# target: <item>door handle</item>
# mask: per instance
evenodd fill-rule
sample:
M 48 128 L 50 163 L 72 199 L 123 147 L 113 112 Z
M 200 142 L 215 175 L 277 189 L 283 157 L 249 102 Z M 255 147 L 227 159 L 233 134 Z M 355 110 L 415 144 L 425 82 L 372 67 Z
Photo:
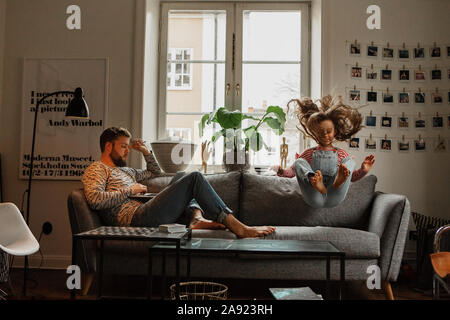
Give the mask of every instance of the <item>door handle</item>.
M 240 92 L 240 85 L 238 84 L 236 84 L 236 95 L 239 96 Z
M 229 94 L 231 87 L 229 83 L 227 83 L 226 88 L 226 95 L 230 95 Z

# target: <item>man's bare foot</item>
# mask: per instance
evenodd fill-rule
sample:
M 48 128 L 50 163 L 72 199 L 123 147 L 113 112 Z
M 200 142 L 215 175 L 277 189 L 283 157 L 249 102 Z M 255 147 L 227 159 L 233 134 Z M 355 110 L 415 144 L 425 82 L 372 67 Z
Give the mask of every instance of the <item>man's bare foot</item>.
M 226 226 L 220 223 L 210 220 L 205 219 L 202 214 L 201 210 L 197 209 L 193 209 L 193 212 L 189 228 L 194 229 L 209 229 L 213 230 L 222 229 L 226 229 Z
M 269 226 L 254 226 L 256 227 L 247 226 L 235 218 L 232 214 L 228 214 L 224 222 L 225 226 L 226 226 L 239 238 L 245 238 L 262 237 L 270 234 L 275 231 L 275 227 Z
M 335 180 L 333 184 L 333 187 L 338 190 L 347 179 L 350 174 L 350 171 L 342 164 L 341 163 L 338 167 L 338 172 Z
M 226 226 L 220 223 L 202 218 L 203 219 L 197 219 L 194 221 L 192 221 L 189 227 L 189 228 L 194 229 L 203 229 L 218 230 L 222 230 L 226 229 Z
M 314 189 L 315 189 L 321 193 L 322 194 L 326 194 L 327 192 L 327 190 L 324 184 L 323 183 L 323 177 L 320 170 L 317 170 L 314 176 L 311 176 L 309 179 L 310 183 Z

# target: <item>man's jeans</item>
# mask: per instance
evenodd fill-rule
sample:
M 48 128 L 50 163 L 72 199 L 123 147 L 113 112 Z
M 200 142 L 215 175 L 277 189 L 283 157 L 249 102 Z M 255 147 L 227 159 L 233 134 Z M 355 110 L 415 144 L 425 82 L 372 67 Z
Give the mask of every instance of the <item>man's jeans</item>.
M 232 212 L 225 204 L 217 194 L 205 178 L 201 172 L 192 172 L 164 189 L 154 198 L 137 208 L 131 222 L 131 226 L 150 227 L 156 227 L 162 224 L 175 223 L 185 212 L 187 206 L 193 204 L 193 198 L 199 204 L 206 218 L 221 223 L 225 220 L 226 216 Z
M 337 173 L 338 166 L 337 165 L 338 161 L 337 152 L 333 151 L 317 150 L 313 154 L 311 166 L 304 158 L 297 159 L 294 163 L 294 167 L 299 185 L 304 199 L 307 204 L 315 208 L 334 207 L 341 203 L 345 198 L 351 181 L 351 177 L 355 166 L 355 162 L 350 157 L 344 158 L 341 162 L 350 172 L 349 176 L 345 182 L 337 190 L 333 186 Z M 321 193 L 312 187 L 309 181 L 309 177 L 314 175 L 316 170 L 320 170 L 323 176 L 323 182 L 327 190 L 326 194 Z

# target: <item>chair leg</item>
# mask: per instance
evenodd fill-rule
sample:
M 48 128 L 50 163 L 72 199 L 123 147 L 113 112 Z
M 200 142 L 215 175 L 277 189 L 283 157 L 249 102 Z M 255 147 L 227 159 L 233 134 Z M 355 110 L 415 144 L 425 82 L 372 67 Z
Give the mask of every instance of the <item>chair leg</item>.
M 387 300 L 395 300 L 394 297 L 390 282 L 388 281 L 382 281 L 382 288 L 385 296 Z
M 87 273 L 84 278 L 83 281 L 81 295 L 83 296 L 87 295 L 90 289 L 94 279 L 94 273 Z

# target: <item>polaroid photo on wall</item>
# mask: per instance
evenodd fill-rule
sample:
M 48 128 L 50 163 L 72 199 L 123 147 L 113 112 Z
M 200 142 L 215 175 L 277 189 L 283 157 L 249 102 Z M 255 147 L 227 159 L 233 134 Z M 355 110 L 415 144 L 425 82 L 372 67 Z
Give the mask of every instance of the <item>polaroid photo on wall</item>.
M 367 48 L 367 57 L 373 58 L 377 58 L 378 56 L 378 46 L 372 45 L 368 45 Z
M 392 70 L 390 69 L 385 69 L 381 70 L 381 80 L 385 81 L 389 81 L 392 80 Z
M 359 150 L 360 146 L 359 148 L 360 138 L 354 137 L 355 138 L 351 138 L 349 142 L 349 148 L 355 150 Z
M 383 60 L 393 60 L 394 54 L 394 49 L 389 48 L 387 47 L 383 47 L 382 52 L 382 56 Z
M 380 144 L 380 150 L 383 151 L 391 151 L 392 149 L 392 140 L 388 139 L 381 139 Z
M 398 151 L 401 152 L 409 152 L 410 150 L 410 142 L 407 140 L 402 138 L 402 139 L 398 141 Z
M 367 68 L 366 71 L 366 80 L 373 81 L 373 80 L 377 80 L 378 78 L 378 72 L 373 69 L 371 69 Z
M 437 129 L 442 129 L 443 127 L 443 117 L 441 116 L 433 116 L 432 119 L 432 128 Z
M 442 74 L 440 69 L 434 69 L 432 70 L 431 71 L 431 80 L 441 80 L 442 78 Z
M 376 122 L 377 117 L 375 116 L 369 115 L 371 116 L 366 116 L 365 126 L 366 125 L 368 127 L 376 127 L 376 124 L 377 120 Z
M 414 48 L 414 59 L 419 60 L 423 60 L 425 57 L 425 49 L 422 47 L 417 47 L 419 48 Z
M 420 82 L 424 82 L 426 80 L 425 71 L 423 70 L 415 70 L 414 73 L 415 81 Z
M 392 128 L 392 117 L 386 116 L 382 116 L 381 121 L 381 128 Z
M 351 56 L 360 56 L 361 53 L 360 48 L 360 43 L 351 43 L 350 46 L 350 50 L 349 52 Z
M 398 117 L 397 125 L 399 129 L 408 129 L 409 127 L 409 118 L 406 116 L 400 116 L 402 117 Z
M 361 79 L 362 77 L 362 69 L 363 68 L 359 67 L 356 66 L 351 68 L 351 78 L 356 79 Z
M 361 99 L 360 94 L 360 90 L 350 90 L 349 93 L 349 97 L 350 101 L 352 101 L 359 102 Z
M 371 137 L 369 138 L 365 138 L 365 150 L 376 150 L 376 140 Z
M 443 103 L 443 99 L 442 95 L 438 92 L 433 92 L 431 96 L 432 98 L 432 103 L 435 104 L 441 104 Z
M 441 51 L 440 47 L 431 47 L 430 50 L 430 57 L 433 58 L 440 58 L 441 56 Z
M 410 80 L 410 74 L 409 70 L 405 69 L 401 69 L 400 71 L 399 69 L 399 81 L 404 82 L 406 82 Z
M 421 117 L 416 117 L 414 120 L 414 126 L 415 128 L 420 130 L 421 129 L 426 129 L 426 119 Z
M 417 104 L 424 104 L 425 102 L 425 93 L 423 92 L 415 92 L 414 97 L 414 102 Z
M 439 138 L 433 139 L 433 151 L 438 153 L 445 152 L 446 152 L 448 148 L 447 147 L 445 139 L 442 139 L 441 137 L 437 137 Z
M 384 100 L 382 100 L 384 104 L 393 104 L 394 102 L 394 97 L 392 93 L 388 92 L 383 92 L 382 95 L 382 99 Z
M 426 150 L 426 143 L 424 139 L 423 138 L 419 138 L 414 140 L 414 148 L 416 152 L 425 152 Z
M 410 96 L 409 92 L 400 92 L 399 95 L 399 104 L 409 104 L 410 102 Z
M 398 49 L 398 59 L 401 61 L 406 61 L 410 59 L 410 50 L 405 48 L 400 48 L 402 49 Z
M 377 101 L 377 92 L 375 91 L 368 91 L 367 94 L 367 102 L 370 103 L 376 103 Z

